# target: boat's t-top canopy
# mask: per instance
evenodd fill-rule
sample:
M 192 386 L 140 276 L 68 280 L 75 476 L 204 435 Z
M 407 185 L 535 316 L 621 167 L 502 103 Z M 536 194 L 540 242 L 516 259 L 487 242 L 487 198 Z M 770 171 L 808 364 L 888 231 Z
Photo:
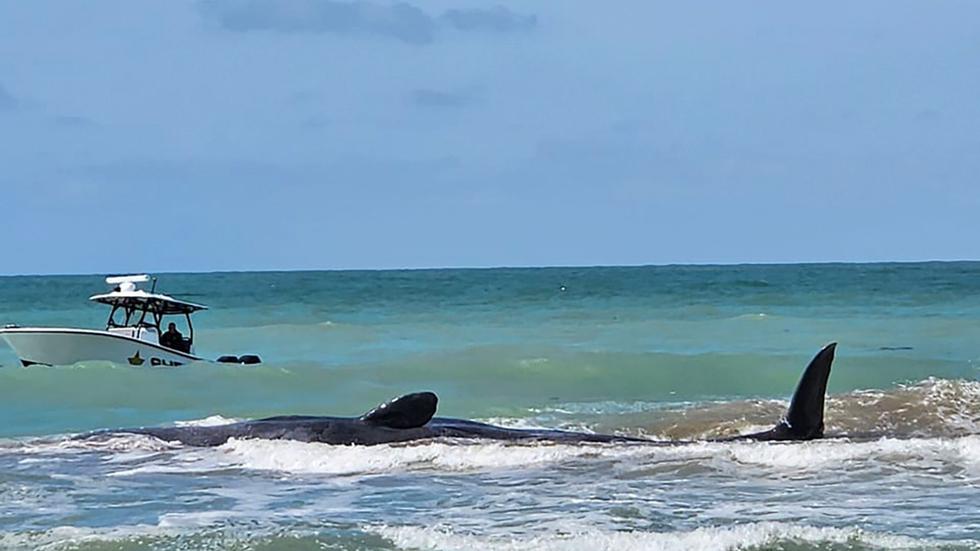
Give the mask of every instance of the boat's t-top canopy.
M 117 308 L 123 308 L 128 310 L 143 311 L 160 316 L 169 315 L 184 315 L 207 309 L 206 306 L 176 299 L 170 296 L 138 289 L 136 284 L 150 281 L 150 277 L 146 275 L 138 275 L 134 276 L 118 276 L 106 278 L 106 282 L 116 287 L 108 293 L 93 295 L 90 300 Z
M 184 315 L 190 335 L 185 338 L 178 334 L 177 342 L 170 342 L 166 346 L 190 353 L 194 332 L 190 314 L 208 308 L 202 305 L 179 300 L 164 294 L 155 293 L 153 287 L 149 292 L 138 288 L 136 284 L 152 281 L 148 274 L 107 277 L 106 282 L 115 287 L 108 293 L 93 295 L 89 300 L 111 306 L 106 326 L 107 331 L 118 331 L 118 328 L 132 328 L 137 338 L 145 338 L 144 333 L 159 335 L 162 345 L 164 336 L 161 329 L 163 317 L 173 315 Z M 116 317 L 118 312 L 122 313 L 121 320 Z

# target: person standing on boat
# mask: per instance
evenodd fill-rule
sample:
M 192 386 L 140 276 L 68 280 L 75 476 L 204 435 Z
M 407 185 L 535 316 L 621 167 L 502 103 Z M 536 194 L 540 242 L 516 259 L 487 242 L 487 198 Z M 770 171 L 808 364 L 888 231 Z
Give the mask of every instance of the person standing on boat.
M 159 341 L 161 345 L 174 350 L 182 350 L 184 341 L 183 336 L 177 329 L 176 324 L 171 321 L 168 326 L 168 330 L 161 336 Z

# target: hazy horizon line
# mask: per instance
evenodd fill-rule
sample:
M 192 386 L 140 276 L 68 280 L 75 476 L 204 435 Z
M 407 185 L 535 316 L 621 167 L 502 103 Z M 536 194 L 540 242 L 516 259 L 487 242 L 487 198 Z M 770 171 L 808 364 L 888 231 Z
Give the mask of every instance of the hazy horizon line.
M 855 261 L 843 260 L 778 261 L 698 262 L 684 262 L 604 264 L 506 265 L 382 267 L 360 268 L 293 268 L 273 269 L 269 268 L 198 270 L 183 271 L 179 270 L 148 270 L 93 272 L 5 273 L 0 273 L 0 278 L 25 277 L 67 277 L 127 275 L 131 274 L 190 275 L 256 273 L 305 273 L 328 272 L 394 272 L 417 271 L 452 271 L 560 269 L 638 268 L 655 267 L 716 267 L 814 265 L 899 265 L 977 263 L 980 259 L 956 259 L 888 260 Z

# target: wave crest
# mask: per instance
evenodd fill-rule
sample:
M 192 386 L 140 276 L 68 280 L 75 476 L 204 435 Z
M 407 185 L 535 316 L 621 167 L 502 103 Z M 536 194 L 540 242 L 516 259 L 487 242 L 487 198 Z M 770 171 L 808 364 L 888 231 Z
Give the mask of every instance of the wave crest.
M 797 549 L 826 549 L 828 544 L 849 549 L 926 549 L 941 546 L 948 548 L 975 548 L 976 542 L 968 541 L 946 542 L 870 532 L 855 527 L 845 528 L 822 527 L 776 522 L 764 522 L 724 527 L 703 527 L 689 531 L 667 532 L 612 531 L 574 526 L 555 534 L 522 537 L 469 535 L 444 528 L 433 528 L 409 526 L 381 526 L 371 529 L 400 548 L 439 551 L 467 551 L 473 549 L 512 551 L 531 549 L 543 551 L 554 550 L 615 550 L 619 551 L 642 550 L 667 551 L 697 549 L 704 551 L 726 551 L 734 549 L 750 549 L 775 546 Z

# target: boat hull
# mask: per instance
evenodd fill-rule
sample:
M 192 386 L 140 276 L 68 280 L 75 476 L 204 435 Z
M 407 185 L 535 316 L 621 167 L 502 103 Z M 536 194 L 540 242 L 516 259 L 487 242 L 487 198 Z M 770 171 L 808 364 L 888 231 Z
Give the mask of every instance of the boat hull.
M 156 344 L 128 336 L 95 330 L 60 328 L 0 328 L 0 335 L 15 352 L 24 366 L 37 364 L 48 365 L 68 365 L 85 361 L 106 361 L 137 367 L 175 367 L 203 359 L 193 355 L 169 349 Z

